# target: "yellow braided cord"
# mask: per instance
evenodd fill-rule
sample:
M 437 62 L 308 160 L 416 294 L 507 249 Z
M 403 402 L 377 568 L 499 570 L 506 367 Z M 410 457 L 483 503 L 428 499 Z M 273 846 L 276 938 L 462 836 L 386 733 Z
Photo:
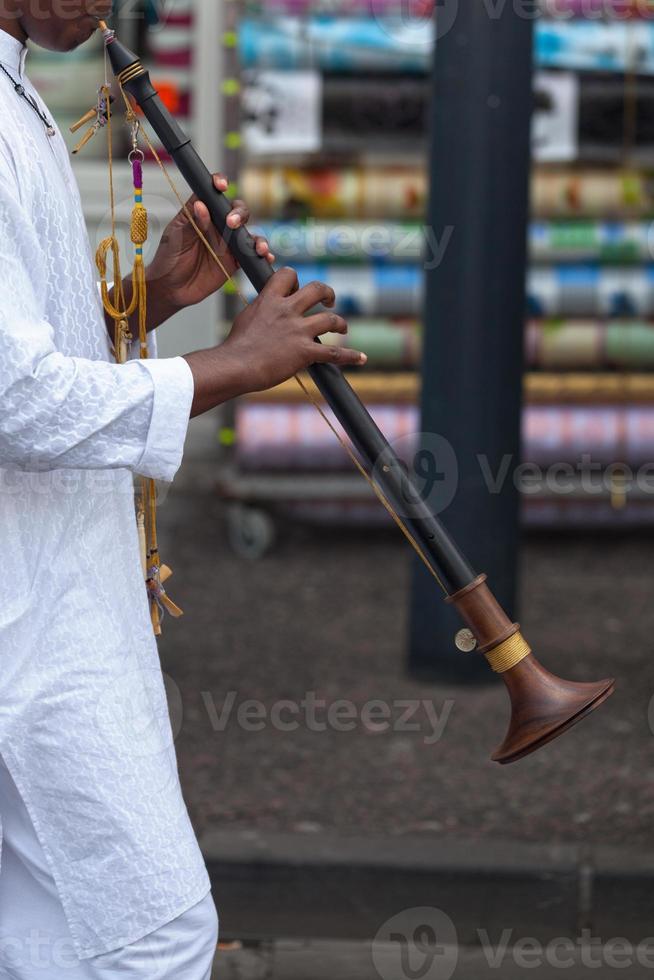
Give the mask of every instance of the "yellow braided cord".
M 517 632 L 505 641 L 485 654 L 486 658 L 494 672 L 499 673 L 505 673 L 517 665 L 531 653 L 531 649 L 521 633 Z
M 133 210 L 131 221 L 131 239 L 132 243 L 138 246 L 144 245 L 148 237 L 148 214 L 146 208 L 141 204 L 136 204 Z
M 147 337 L 147 286 L 145 268 L 142 257 L 137 255 L 134 266 L 135 284 L 135 292 L 138 296 L 138 319 L 139 327 L 140 359 L 147 359 L 149 356 Z
M 118 248 L 118 241 L 112 237 L 108 237 L 101 242 L 96 253 L 96 265 L 99 272 L 103 304 L 106 311 L 113 320 L 128 320 L 136 311 L 139 301 L 139 292 L 136 271 L 135 267 L 132 273 L 133 295 L 129 306 L 125 308 Z M 114 275 L 114 296 L 118 297 L 122 294 L 121 308 L 111 302 L 107 274 L 107 257 L 110 250 L 112 254 Z M 118 282 L 122 283 L 120 290 L 116 287 Z

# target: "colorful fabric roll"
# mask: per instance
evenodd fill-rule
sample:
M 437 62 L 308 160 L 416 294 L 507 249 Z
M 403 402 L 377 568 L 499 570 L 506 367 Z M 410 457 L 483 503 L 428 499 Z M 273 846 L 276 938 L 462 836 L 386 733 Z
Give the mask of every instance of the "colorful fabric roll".
M 246 7 L 249 13 L 273 16 L 284 15 L 328 15 L 341 17 L 352 16 L 399 16 L 417 18 L 426 18 L 431 16 L 434 10 L 435 0 L 247 0 Z
M 654 139 L 654 78 L 640 76 L 626 79 L 622 76 L 591 75 L 581 76 L 578 115 L 578 159 L 585 162 L 619 164 L 624 158 L 626 146 L 632 163 L 651 164 Z
M 522 522 L 525 527 L 536 529 L 574 529 L 579 530 L 611 528 L 632 529 L 654 526 L 654 502 L 650 500 L 627 500 L 622 506 L 617 506 L 608 499 L 569 500 L 558 496 L 552 499 L 538 499 L 522 498 Z
M 426 72 L 430 68 L 435 40 L 435 22 L 433 18 L 418 19 L 367 17 L 338 18 L 314 17 L 246 18 L 241 24 L 239 47 L 243 67 L 292 69 L 314 67 L 330 72 L 371 71 Z M 535 25 L 535 60 L 538 67 L 583 70 L 654 73 L 654 37 L 651 24 L 645 21 L 627 23 L 583 20 L 540 20 Z
M 191 13 L 179 11 L 176 16 L 172 13 L 166 20 L 165 29 L 150 31 L 147 36 L 153 78 L 169 109 L 176 115 L 188 117 L 191 111 L 191 93 L 193 85 L 191 75 L 193 61 L 194 37 L 194 19 Z
M 441 258 L 451 234 L 435 235 L 418 223 L 380 222 L 350 222 L 344 223 L 315 221 L 311 219 L 305 222 L 264 222 L 253 226 L 257 233 L 265 236 L 278 260 L 283 263 L 309 263 L 323 260 L 331 263 L 355 263 L 363 261 L 378 264 L 392 263 L 399 264 L 420 263 L 423 259 L 431 267 Z M 547 256 L 547 249 L 542 247 L 543 255 Z
M 177 117 L 186 120 L 185 127 L 192 114 L 192 98 L 193 84 L 191 71 L 187 69 L 155 66 L 151 72 L 152 81 L 166 106 Z M 154 143 L 158 146 L 163 146 L 157 137 L 151 134 Z
M 654 141 L 654 78 L 641 75 L 627 79 L 621 74 L 578 73 L 557 71 L 539 71 L 534 76 L 535 105 L 532 142 L 533 155 L 536 160 L 550 163 L 576 161 L 588 164 L 621 164 L 627 152 L 631 165 L 649 165 L 652 161 L 652 145 Z
M 435 25 L 433 19 L 408 20 L 401 16 L 385 19 L 372 17 L 333 18 L 312 16 L 269 19 L 244 18 L 239 33 L 239 50 L 243 68 L 288 69 L 315 68 L 330 72 L 368 72 L 373 71 L 426 72 L 431 65 L 435 38 Z
M 585 405 L 642 404 L 654 406 L 654 373 L 548 372 L 527 373 L 524 378 L 524 392 L 527 405 L 570 405 Z M 378 373 L 374 371 L 350 372 L 349 379 L 352 387 L 363 401 L 370 404 L 417 404 L 419 400 L 421 379 L 417 372 Z M 249 395 L 248 404 L 279 404 L 286 405 L 305 402 L 305 393 L 295 380 L 291 379 L 275 388 Z M 324 400 L 311 380 L 307 380 L 306 386 L 315 401 Z
M 192 10 L 183 3 L 161 20 L 165 25 L 165 29 L 149 31 L 147 35 L 148 57 L 151 64 L 152 81 L 165 105 L 172 114 L 182 120 L 185 128 L 190 131 L 192 127 L 191 119 L 193 83 L 192 74 L 194 35 L 194 16 Z M 156 135 L 151 133 L 153 147 L 164 161 L 170 161 L 170 155 Z M 155 157 L 148 148 L 145 157 L 151 161 Z
M 645 370 L 654 370 L 654 323 L 645 322 L 587 321 L 552 321 L 532 321 L 527 326 L 525 337 L 526 359 L 529 366 L 549 370 L 595 369 L 610 368 Z
M 536 263 L 585 262 L 596 261 L 608 264 L 627 264 L 654 260 L 654 225 L 650 222 L 611 222 L 565 221 L 554 222 L 534 221 L 529 226 L 529 248 L 531 260 Z
M 421 269 L 417 266 L 363 266 L 351 267 L 319 265 L 296 265 L 301 287 L 315 280 L 329 284 L 336 292 L 336 312 L 348 317 L 382 316 L 391 317 L 411 317 L 419 314 L 422 306 L 424 281 Z M 240 286 L 248 300 L 254 299 L 257 293 L 247 278 L 241 273 Z
M 243 67 L 287 69 L 314 68 L 329 72 L 388 71 L 424 73 L 430 70 L 436 36 L 435 18 L 407 18 L 400 15 L 396 17 L 315 17 L 244 18 L 239 34 L 239 51 Z M 568 21 L 553 19 L 536 21 L 534 36 L 534 56 L 538 68 L 649 73 L 654 73 L 654 26 L 646 20 L 616 21 L 581 19 Z
M 260 218 L 274 217 L 286 219 L 300 219 L 312 216 L 318 219 L 330 219 L 346 217 L 353 220 L 382 218 L 403 220 L 422 219 L 426 208 L 427 178 L 423 167 L 383 167 L 313 168 L 270 167 L 248 168 L 244 171 L 240 188 L 254 215 Z
M 371 371 L 349 373 L 348 377 L 351 385 L 361 399 L 367 403 L 410 404 L 416 405 L 419 395 L 420 377 L 417 372 L 402 372 L 384 373 Z M 281 404 L 285 405 L 306 402 L 306 394 L 294 378 L 273 388 L 248 395 L 247 404 Z M 307 378 L 304 382 L 305 388 L 310 392 L 313 399 L 320 402 L 325 401 L 311 379 Z
M 606 466 L 621 462 L 633 466 L 642 466 L 654 459 L 654 406 L 550 406 L 537 405 L 526 408 L 523 418 L 524 460 L 543 467 L 562 462 L 575 465 L 590 461 Z M 348 469 L 353 464 L 321 416 L 311 404 L 285 405 L 243 403 L 239 405 L 236 418 L 237 457 L 240 468 L 252 471 L 323 471 Z M 416 449 L 420 422 L 418 407 L 409 405 L 371 405 L 370 410 L 373 417 L 401 457 L 410 464 Z M 345 434 L 328 409 L 328 414 L 340 434 Z
M 573 264 L 568 266 L 542 267 L 533 267 L 529 270 L 527 280 L 528 306 L 530 317 L 581 316 L 643 317 L 654 314 L 654 265 L 639 267 L 615 267 Z
M 602 370 L 614 369 L 640 371 L 654 370 L 654 322 L 641 321 L 589 320 L 551 320 L 530 320 L 525 330 L 525 360 L 529 367 L 545 371 Z M 422 342 L 422 327 L 418 320 L 387 320 L 371 321 L 350 319 L 348 335 L 330 334 L 323 337 L 323 342 L 365 351 L 371 369 L 395 369 L 418 368 L 420 361 Z
M 407 221 L 424 219 L 428 187 L 425 167 L 382 166 L 335 168 L 300 168 L 271 166 L 245 168 L 240 189 L 250 204 L 254 214 L 263 219 L 270 217 L 291 220 L 312 217 L 322 220 L 346 217 L 351 220 L 380 218 Z M 626 220 L 654 216 L 654 179 L 640 171 L 569 170 L 555 171 L 537 168 L 532 181 L 532 210 L 536 219 L 589 218 Z
M 315 408 L 309 404 L 290 405 L 251 404 L 246 402 L 239 405 L 236 414 L 236 440 L 238 465 L 245 470 L 298 470 L 316 471 L 345 470 L 353 465 L 344 449 Z M 402 441 L 411 452 L 417 421 L 417 408 L 409 405 L 390 406 L 373 404 L 370 408 L 371 415 L 391 442 Z M 325 412 L 343 438 L 348 438 L 328 408 Z
M 612 171 L 592 170 L 576 171 L 572 170 L 552 171 L 537 168 L 532 180 L 532 210 L 535 218 L 569 218 L 573 217 L 609 219 L 643 218 L 654 214 L 654 180 L 646 174 L 636 171 Z
M 539 67 L 602 71 L 649 73 L 654 73 L 654 25 L 646 21 L 620 22 L 582 19 L 565 22 L 556 20 L 541 20 L 535 24 L 535 60 Z
M 365 352 L 368 357 L 368 366 L 373 369 L 390 369 L 417 368 L 420 361 L 422 346 L 422 331 L 419 322 L 410 320 L 401 320 L 359 321 L 355 319 L 349 321 L 348 335 L 328 334 L 322 337 L 323 343 L 347 347 Z
M 543 373 L 528 373 L 524 380 L 525 395 L 528 405 L 545 404 L 553 405 L 566 404 L 594 405 L 641 404 L 654 406 L 654 373 L 598 373 L 594 372 L 578 373 Z M 408 394 L 408 386 L 404 385 L 404 389 Z
M 157 65 L 176 68 L 189 68 L 193 60 L 193 37 L 192 22 L 188 22 L 185 26 L 167 24 L 165 30 L 153 31 L 148 34 L 148 40 L 151 54 Z
M 402 76 L 385 74 L 325 76 L 307 71 L 250 70 L 245 72 L 241 103 L 244 143 L 250 156 L 285 152 L 292 155 L 294 134 L 299 124 L 303 132 L 309 125 L 316 134 L 314 145 L 304 146 L 302 140 L 297 142 L 298 152 L 318 152 L 336 154 L 359 152 L 393 152 L 401 139 L 404 153 L 421 153 L 425 147 L 431 87 L 426 78 L 419 76 Z M 276 149 L 276 145 L 288 146 L 288 150 Z M 288 111 L 289 97 L 293 100 Z
M 606 495 L 598 500 L 591 498 L 585 500 L 569 499 L 558 494 L 550 497 L 537 497 L 523 496 L 521 503 L 521 522 L 524 527 L 542 530 L 572 529 L 579 530 L 609 528 L 631 529 L 654 526 L 654 500 L 628 500 L 620 507 Z M 359 501 L 319 501 L 309 500 L 285 505 L 282 511 L 292 519 L 310 524 L 365 527 L 393 527 L 393 521 L 381 504 L 373 499 Z
M 322 75 L 318 72 L 256 69 L 245 72 L 241 100 L 243 139 L 250 156 L 315 152 L 334 154 L 392 152 L 401 138 L 404 153 L 425 153 L 431 85 L 426 77 L 379 73 L 368 75 Z M 550 71 L 539 71 L 534 77 L 535 101 L 532 147 L 535 160 L 549 162 L 621 163 L 628 145 L 631 163 L 651 163 L 654 138 L 654 78 L 642 76 L 626 81 L 623 75 Z M 314 134 L 309 142 L 304 138 L 307 130 Z
M 266 221 L 250 227 L 269 241 L 273 252 L 281 262 L 290 264 L 323 261 L 334 263 L 425 263 L 425 268 L 434 268 L 441 259 L 451 236 L 447 229 L 439 233 L 416 222 L 326 222 L 309 219 L 305 221 Z M 535 263 L 598 262 L 605 264 L 629 264 L 654 260 L 654 225 L 650 222 L 536 221 L 529 225 L 530 260 Z
M 537 320 L 528 323 L 525 332 L 525 359 L 528 366 L 545 371 L 602 370 L 614 369 L 640 371 L 654 370 L 654 323 L 645 321 Z M 347 335 L 331 334 L 323 338 L 325 343 L 341 344 L 367 353 L 369 367 L 373 369 L 402 369 L 419 367 L 422 347 L 422 325 L 417 321 L 360 321 L 352 318 Z
M 654 457 L 654 407 L 634 406 L 559 407 L 533 406 L 525 411 L 523 423 L 523 436 L 526 459 L 540 465 L 549 465 L 562 461 L 575 463 L 589 457 L 606 467 L 620 461 L 635 467 L 647 463 Z

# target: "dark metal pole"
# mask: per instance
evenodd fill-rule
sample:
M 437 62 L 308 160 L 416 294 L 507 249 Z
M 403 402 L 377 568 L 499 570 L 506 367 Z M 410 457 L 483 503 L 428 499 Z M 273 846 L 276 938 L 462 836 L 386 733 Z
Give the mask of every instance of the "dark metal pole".
M 437 15 L 438 37 L 433 80 L 430 202 L 427 229 L 439 241 L 451 234 L 440 265 L 427 273 L 422 412 L 423 448 L 429 453 L 435 432 L 451 442 L 458 466 L 458 492 L 442 515 L 457 540 L 476 566 L 486 571 L 501 605 L 513 616 L 515 609 L 519 497 L 512 477 L 519 457 L 531 110 L 532 104 L 532 20 L 512 4 L 460 3 L 455 11 L 455 0 L 442 0 Z M 423 569 L 415 567 L 412 598 L 410 668 L 415 672 L 457 681 L 488 677 L 480 657 L 458 653 L 452 640 L 460 624 L 454 609 L 434 601 L 433 586 Z M 487 481 L 500 481 L 501 489 L 490 490 Z

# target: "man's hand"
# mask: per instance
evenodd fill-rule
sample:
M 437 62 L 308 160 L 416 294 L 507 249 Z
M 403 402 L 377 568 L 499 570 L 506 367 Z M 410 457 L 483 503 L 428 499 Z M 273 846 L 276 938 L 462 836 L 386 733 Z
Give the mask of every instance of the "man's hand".
M 224 270 L 219 267 L 197 235 L 185 212 L 181 211 L 165 230 L 154 258 L 147 271 L 147 280 L 155 308 L 172 315 L 182 309 L 199 303 L 221 288 L 238 267 L 211 221 L 208 208 L 194 196 L 186 206 L 221 260 Z M 250 217 L 249 207 L 242 201 L 236 200 L 227 221 L 228 226 L 234 229 L 246 224 Z M 256 237 L 256 252 L 272 263 L 274 258 L 265 239 Z M 225 192 L 228 186 L 228 180 L 222 175 L 214 175 L 214 183 L 218 191 Z
M 153 261 L 146 269 L 148 293 L 147 331 L 153 330 L 184 308 L 201 302 L 221 288 L 238 267 L 212 223 L 206 206 L 194 196 L 186 206 L 220 258 L 225 271 L 220 268 L 197 235 L 185 212 L 181 211 L 165 229 Z M 249 222 L 250 210 L 243 201 L 237 200 L 227 220 L 229 228 L 237 228 Z M 257 235 L 255 239 L 257 253 L 273 264 L 274 258 L 265 239 Z M 130 304 L 133 292 L 131 273 L 122 281 L 126 303 Z M 225 192 L 229 183 L 223 175 L 214 175 L 214 183 L 218 191 Z M 133 336 L 138 334 L 137 316 L 133 315 L 130 325 Z M 114 323 L 106 313 L 107 329 L 113 341 Z M 112 289 L 110 295 L 113 301 L 114 294 Z
M 254 302 L 238 316 L 228 338 L 221 346 L 185 356 L 195 379 L 195 395 L 191 415 L 196 416 L 234 397 L 250 392 L 264 390 L 278 385 L 312 364 L 330 362 L 341 366 L 366 364 L 367 358 L 363 353 L 345 348 L 316 344 L 315 338 L 329 332 L 347 334 L 347 324 L 343 318 L 329 311 L 322 311 L 306 317 L 310 310 L 320 303 L 331 308 L 335 302 L 334 290 L 317 281 L 298 290 L 298 277 L 294 270 L 286 268 L 276 272 Z

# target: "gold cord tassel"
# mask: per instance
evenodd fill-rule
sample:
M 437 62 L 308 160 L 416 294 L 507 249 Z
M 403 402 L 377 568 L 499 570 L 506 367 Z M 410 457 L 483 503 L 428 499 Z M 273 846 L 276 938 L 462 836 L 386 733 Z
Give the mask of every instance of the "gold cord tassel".
M 147 328 L 147 281 L 143 255 L 148 236 L 148 212 L 143 204 L 142 153 L 138 148 L 138 123 L 133 114 L 128 114 L 128 120 L 132 125 L 133 149 L 130 155 L 134 181 L 134 205 L 131 221 L 131 240 L 135 247 L 135 257 L 132 272 L 132 297 L 127 305 L 120 266 L 120 251 L 116 233 L 116 215 L 114 190 L 110 100 L 108 89 L 102 89 L 107 107 L 112 233 L 101 242 L 96 254 L 96 263 L 100 277 L 102 299 L 105 311 L 114 322 L 114 355 L 118 364 L 128 361 L 130 346 L 134 339 L 130 326 L 130 319 L 136 314 L 138 323 L 139 357 L 144 360 L 148 358 Z M 168 596 L 163 586 L 172 573 L 168 566 L 162 566 L 159 553 L 157 527 L 157 490 L 154 480 L 142 477 L 138 484 L 136 518 L 141 564 L 150 604 L 150 615 L 154 634 L 159 637 L 164 610 L 176 618 L 183 615 L 182 611 Z M 111 301 L 108 279 L 108 263 L 111 255 L 113 269 L 114 297 Z

